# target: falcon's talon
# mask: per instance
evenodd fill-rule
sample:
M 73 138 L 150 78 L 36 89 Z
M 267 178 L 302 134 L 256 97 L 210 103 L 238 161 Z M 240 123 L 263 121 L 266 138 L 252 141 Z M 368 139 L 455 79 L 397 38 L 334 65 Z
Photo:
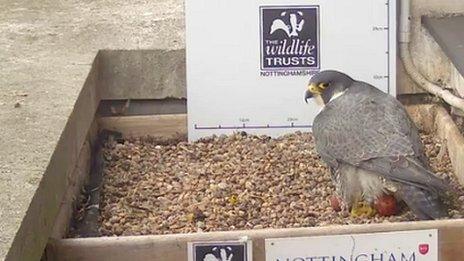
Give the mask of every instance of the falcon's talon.
M 372 217 L 376 214 L 376 210 L 374 208 L 373 209 L 369 203 L 362 201 L 363 202 L 359 202 L 352 208 L 350 213 L 352 217 Z

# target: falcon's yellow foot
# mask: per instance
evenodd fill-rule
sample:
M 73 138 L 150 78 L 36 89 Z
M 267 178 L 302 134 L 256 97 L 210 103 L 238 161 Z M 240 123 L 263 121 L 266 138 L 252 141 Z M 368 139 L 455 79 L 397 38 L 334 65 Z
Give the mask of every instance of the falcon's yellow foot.
M 375 215 L 376 211 L 375 209 L 371 207 L 371 205 L 366 202 L 362 201 L 363 202 L 359 202 L 354 205 L 351 210 L 351 216 L 354 217 L 359 217 L 363 216 L 367 217 L 371 217 Z

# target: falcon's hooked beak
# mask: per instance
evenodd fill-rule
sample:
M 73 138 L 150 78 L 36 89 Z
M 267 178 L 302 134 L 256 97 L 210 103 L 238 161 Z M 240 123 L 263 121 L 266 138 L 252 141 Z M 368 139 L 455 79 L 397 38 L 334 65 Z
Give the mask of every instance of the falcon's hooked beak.
M 306 104 L 308 102 L 307 100 L 312 98 L 317 95 L 321 95 L 323 91 L 327 86 L 326 84 L 322 83 L 318 85 L 314 84 L 315 83 L 310 83 L 305 93 L 305 100 Z
M 305 102 L 308 103 L 308 99 L 314 98 L 313 97 L 313 95 L 309 89 L 307 89 L 305 93 Z

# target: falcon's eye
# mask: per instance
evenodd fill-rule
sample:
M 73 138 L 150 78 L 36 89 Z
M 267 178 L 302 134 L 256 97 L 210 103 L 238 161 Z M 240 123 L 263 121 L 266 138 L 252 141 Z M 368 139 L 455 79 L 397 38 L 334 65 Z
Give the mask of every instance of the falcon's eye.
M 318 87 L 321 89 L 324 89 L 328 87 L 330 85 L 327 83 L 319 83 Z

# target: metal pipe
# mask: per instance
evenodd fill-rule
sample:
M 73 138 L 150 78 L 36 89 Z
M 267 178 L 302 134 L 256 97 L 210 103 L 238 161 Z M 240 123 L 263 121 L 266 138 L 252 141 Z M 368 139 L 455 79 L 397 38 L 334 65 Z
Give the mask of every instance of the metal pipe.
M 400 20 L 399 31 L 400 29 L 399 36 L 399 42 L 402 43 L 409 43 L 410 41 L 410 0 L 401 0 L 400 13 Z

